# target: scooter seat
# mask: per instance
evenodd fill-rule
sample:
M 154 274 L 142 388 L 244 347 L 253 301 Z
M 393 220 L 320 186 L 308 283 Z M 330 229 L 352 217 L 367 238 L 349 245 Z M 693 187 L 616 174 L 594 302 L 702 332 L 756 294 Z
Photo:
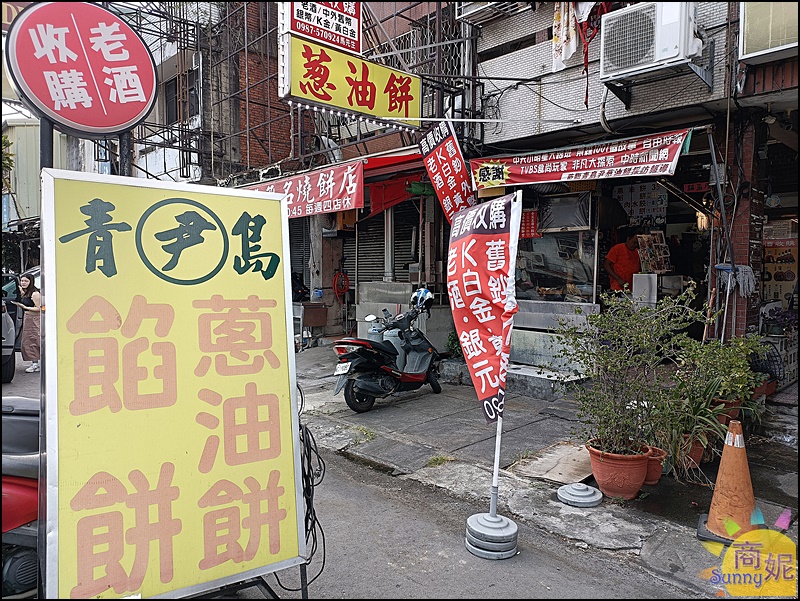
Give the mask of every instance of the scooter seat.
M 377 341 L 371 341 L 371 345 L 375 348 L 378 348 L 392 355 L 399 355 L 398 351 L 392 343 L 384 341 L 379 342 Z

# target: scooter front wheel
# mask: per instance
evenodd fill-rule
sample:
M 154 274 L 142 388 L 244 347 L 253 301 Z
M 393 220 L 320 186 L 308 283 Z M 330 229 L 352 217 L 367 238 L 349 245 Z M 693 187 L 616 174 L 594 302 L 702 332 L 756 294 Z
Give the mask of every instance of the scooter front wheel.
M 442 388 L 440 382 L 439 384 L 438 378 L 435 372 L 432 369 L 428 371 L 427 377 L 427 381 L 430 385 L 434 393 L 438 394 L 442 392 Z
M 368 412 L 373 406 L 375 401 L 375 397 L 355 390 L 355 381 L 351 379 L 346 382 L 344 389 L 344 397 L 347 404 L 352 410 L 358 413 Z

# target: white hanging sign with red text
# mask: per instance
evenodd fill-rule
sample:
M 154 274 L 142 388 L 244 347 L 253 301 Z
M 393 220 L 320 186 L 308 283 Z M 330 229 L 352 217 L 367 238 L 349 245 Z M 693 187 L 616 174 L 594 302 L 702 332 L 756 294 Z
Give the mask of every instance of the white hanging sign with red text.
M 362 54 L 362 25 L 361 2 L 292 2 L 290 3 L 280 3 L 284 11 L 287 4 L 291 9 L 291 14 L 285 15 L 279 10 L 279 23 L 280 33 L 290 33 L 302 36 L 317 42 L 328 45 L 349 53 Z
M 487 423 L 492 423 L 502 418 L 513 321 L 513 317 L 518 308 L 515 296 L 515 267 L 522 208 L 522 193 L 518 191 L 460 211 L 454 215 L 451 231 L 447 264 L 447 282 L 449 298 L 455 326 L 467 366 Z

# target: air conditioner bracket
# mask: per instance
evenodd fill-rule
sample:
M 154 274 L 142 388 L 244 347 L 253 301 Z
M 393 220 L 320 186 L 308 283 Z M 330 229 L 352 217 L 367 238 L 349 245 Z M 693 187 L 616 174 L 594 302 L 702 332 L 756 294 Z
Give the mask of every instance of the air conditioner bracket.
M 672 78 L 676 73 L 672 73 L 654 78 L 650 78 L 639 80 L 625 79 L 622 83 L 613 81 L 604 82 L 604 85 L 624 104 L 626 109 L 629 110 L 631 102 L 631 90 L 633 86 L 645 84 Z M 710 93 L 713 89 L 713 79 L 715 59 L 715 40 L 711 39 L 709 43 L 709 63 L 707 67 L 700 66 L 691 62 L 685 63 L 706 85 Z
M 604 83 L 608 90 L 616 96 L 625 106 L 626 110 L 630 110 L 631 100 L 631 84 L 629 83 L 621 84 L 609 81 Z

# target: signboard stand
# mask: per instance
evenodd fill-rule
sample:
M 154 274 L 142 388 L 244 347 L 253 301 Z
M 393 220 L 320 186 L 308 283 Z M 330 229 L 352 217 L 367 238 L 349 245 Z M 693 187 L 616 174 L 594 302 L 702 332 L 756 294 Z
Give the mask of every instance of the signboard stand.
M 498 416 L 497 422 L 495 453 L 489 513 L 474 514 L 467 519 L 465 547 L 473 554 L 486 559 L 504 559 L 514 556 L 517 552 L 517 540 L 518 528 L 515 522 L 503 516 L 497 515 L 500 447 L 502 432 L 502 416 Z
M 276 599 L 280 598 L 274 589 L 266 582 L 262 576 L 258 576 L 241 582 L 221 587 L 214 594 L 202 593 L 203 598 L 213 598 L 217 595 L 234 592 L 253 587 L 257 587 L 262 594 L 267 598 Z M 301 599 L 308 599 L 307 574 L 306 564 L 300 564 L 301 588 Z M 197 596 L 193 595 L 183 598 L 196 598 Z
M 473 555 L 488 559 L 505 559 L 517 554 L 517 524 L 497 514 L 500 450 L 506 379 L 514 315 L 517 311 L 514 284 L 518 238 L 522 211 L 522 192 L 518 191 L 472 207 L 459 210 L 453 216 L 448 255 L 447 282 L 454 322 L 471 377 L 487 423 L 497 422 L 494 464 L 489 513 L 472 514 L 467 520 L 465 546 Z

